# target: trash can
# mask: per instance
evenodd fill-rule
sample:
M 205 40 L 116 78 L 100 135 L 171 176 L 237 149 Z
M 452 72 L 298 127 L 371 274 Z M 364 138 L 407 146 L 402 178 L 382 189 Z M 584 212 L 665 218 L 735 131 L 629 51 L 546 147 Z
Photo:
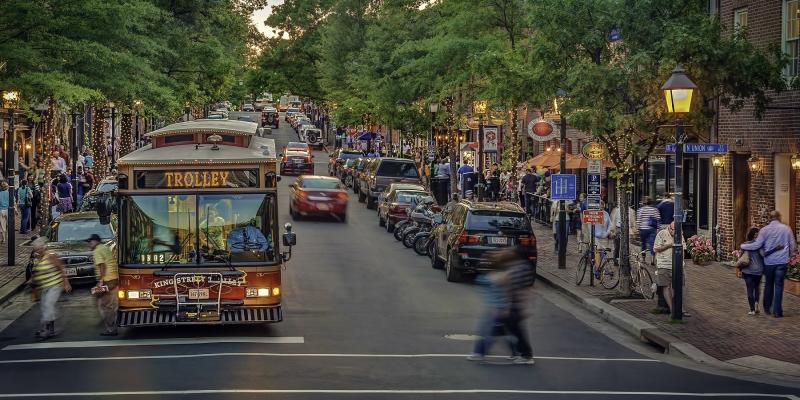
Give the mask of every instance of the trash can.
M 461 191 L 461 197 L 466 198 L 467 191 L 472 191 L 475 196 L 477 196 L 477 192 L 475 187 L 478 182 L 479 172 L 468 172 L 463 174 L 462 175 L 463 179 Z
M 443 206 L 448 203 L 450 195 L 450 177 L 432 177 L 430 187 L 434 198 L 439 205 Z

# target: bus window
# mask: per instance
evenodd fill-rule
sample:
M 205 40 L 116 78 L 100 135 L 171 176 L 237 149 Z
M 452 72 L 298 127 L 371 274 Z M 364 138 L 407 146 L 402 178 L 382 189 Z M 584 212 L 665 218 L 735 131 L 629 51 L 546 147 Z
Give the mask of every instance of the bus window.
M 128 220 L 125 229 L 122 262 L 130 264 L 174 264 L 195 263 L 194 253 L 196 226 L 196 196 L 190 195 L 157 195 L 155 196 L 135 196 L 125 198 Z
M 198 207 L 201 263 L 221 263 L 220 257 L 229 258 L 232 263 L 241 262 L 276 262 L 272 232 L 274 227 L 266 208 L 275 201 L 272 197 L 261 194 L 223 194 L 219 195 L 200 195 Z

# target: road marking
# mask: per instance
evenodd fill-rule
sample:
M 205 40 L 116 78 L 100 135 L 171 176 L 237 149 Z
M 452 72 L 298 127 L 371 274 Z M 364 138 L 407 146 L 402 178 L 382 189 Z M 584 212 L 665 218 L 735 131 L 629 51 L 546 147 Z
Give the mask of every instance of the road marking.
M 119 391 L 107 392 L 67 392 L 0 394 L 0 398 L 61 397 L 115 396 L 148 395 L 146 396 L 222 394 L 362 394 L 370 395 L 381 394 L 423 395 L 428 394 L 515 394 L 548 395 L 597 396 L 663 396 L 686 397 L 731 397 L 754 398 L 775 398 L 792 399 L 794 395 L 786 394 L 739 393 L 647 392 L 599 391 L 527 390 L 483 389 L 449 390 L 433 390 L 413 389 L 407 390 L 399 389 L 395 390 L 389 389 L 363 390 L 307 389 L 210 389 L 206 390 Z
M 312 358 L 316 357 L 335 358 L 465 358 L 466 354 L 366 354 L 316 353 L 276 353 L 254 352 L 221 352 L 217 353 L 183 354 L 163 355 L 121 356 L 97 357 L 75 357 L 8 360 L 0 360 L 0 364 L 15 364 L 49 362 L 96 361 L 133 360 L 142 359 L 173 359 L 196 358 L 231 357 L 307 357 Z M 577 357 L 537 356 L 534 359 L 543 360 L 609 362 L 660 362 L 659 360 L 643 358 L 611 358 Z M 492 359 L 507 359 L 503 356 L 488 356 Z
M 199 337 L 197 338 L 153 339 L 112 340 L 90 341 L 78 341 L 48 342 L 11 345 L 4 347 L 2 351 L 13 350 L 23 350 L 40 349 L 101 347 L 144 346 L 167 345 L 196 344 L 227 343 L 248 343 L 271 344 L 304 344 L 304 337 L 233 337 L 227 338 Z

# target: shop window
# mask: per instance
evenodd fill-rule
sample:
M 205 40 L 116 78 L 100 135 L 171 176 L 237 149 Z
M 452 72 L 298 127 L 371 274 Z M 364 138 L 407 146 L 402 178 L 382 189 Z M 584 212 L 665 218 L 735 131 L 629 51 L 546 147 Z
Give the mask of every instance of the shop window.
M 784 42 L 784 50 L 787 54 L 790 61 L 787 67 L 787 73 L 789 77 L 794 77 L 800 75 L 800 0 L 784 0 L 784 10 L 783 14 L 784 26 L 783 32 Z

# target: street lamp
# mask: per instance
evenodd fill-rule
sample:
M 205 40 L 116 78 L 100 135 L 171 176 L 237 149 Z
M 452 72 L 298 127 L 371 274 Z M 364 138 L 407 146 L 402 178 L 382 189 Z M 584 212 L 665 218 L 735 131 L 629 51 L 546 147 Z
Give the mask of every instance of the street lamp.
M 675 161 L 674 165 L 675 187 L 674 221 L 675 225 L 673 249 L 673 275 L 672 279 L 673 293 L 673 300 L 671 316 L 675 320 L 683 320 L 683 246 L 682 234 L 683 212 L 682 174 L 684 130 L 681 120 L 682 116 L 690 111 L 693 92 L 697 87 L 686 75 L 684 70 L 679 64 L 673 71 L 671 77 L 660 87 L 664 92 L 668 112 L 675 115 L 676 120 L 675 141 Z
M 15 254 L 16 256 L 15 221 L 15 201 L 16 197 L 15 188 L 15 177 L 16 173 L 14 167 L 16 159 L 14 148 L 14 113 L 20 98 L 20 93 L 16 91 L 3 92 L 3 106 L 8 109 L 9 125 L 6 134 L 6 146 L 5 159 L 6 175 L 8 179 L 9 187 L 9 201 L 7 227 L 8 234 L 7 241 L 8 251 L 7 265 L 12 266 L 16 265 Z
M 473 111 L 478 117 L 479 126 L 478 139 L 478 161 L 477 165 L 478 181 L 476 185 L 478 194 L 478 202 L 484 201 L 485 187 L 485 183 L 483 171 L 484 163 L 484 135 L 483 116 L 486 114 L 488 106 L 488 102 L 484 100 L 473 102 Z
M 791 168 L 795 171 L 800 171 L 800 154 L 795 153 L 791 157 L 790 162 Z
M 566 118 L 562 110 L 566 95 L 566 91 L 562 89 L 557 89 L 556 99 L 554 103 L 556 110 L 560 117 L 560 148 L 558 149 L 560 154 L 560 174 L 564 174 L 566 169 L 566 136 L 567 131 L 566 126 Z M 559 201 L 559 208 L 557 232 L 558 236 L 558 269 L 566 269 L 566 245 L 567 239 L 566 204 L 566 201 Z M 563 148 L 565 151 L 561 151 Z

